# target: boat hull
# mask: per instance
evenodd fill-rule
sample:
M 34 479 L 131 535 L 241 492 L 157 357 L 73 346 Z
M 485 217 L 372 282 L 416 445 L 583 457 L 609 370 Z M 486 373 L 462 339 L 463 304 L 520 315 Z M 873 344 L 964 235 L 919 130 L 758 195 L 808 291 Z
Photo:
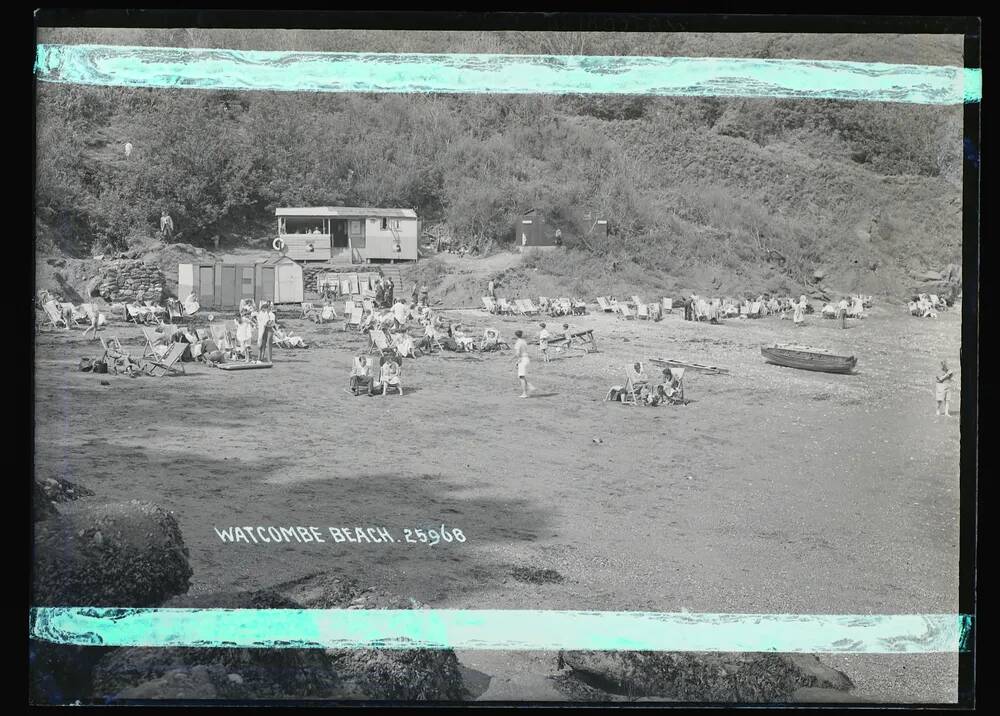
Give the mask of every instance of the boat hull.
M 773 364 L 799 369 L 822 372 L 845 374 L 851 373 L 857 365 L 857 359 L 853 356 L 839 356 L 828 354 L 786 349 L 775 347 L 762 347 L 761 352 L 766 361 Z

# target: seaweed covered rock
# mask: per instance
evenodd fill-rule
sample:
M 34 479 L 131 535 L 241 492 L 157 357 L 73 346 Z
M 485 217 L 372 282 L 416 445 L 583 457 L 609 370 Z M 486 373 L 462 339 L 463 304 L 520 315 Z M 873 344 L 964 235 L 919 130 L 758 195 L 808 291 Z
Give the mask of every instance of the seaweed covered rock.
M 353 685 L 340 680 L 329 656 L 321 649 L 219 647 L 215 648 L 128 648 L 116 650 L 101 660 L 94 672 L 94 693 L 99 698 L 169 698 L 179 690 L 201 693 L 200 698 L 242 699 L 251 698 L 365 698 Z M 292 609 L 302 606 L 274 592 L 265 590 L 254 592 L 230 592 L 177 597 L 162 605 L 169 608 Z
M 171 596 L 187 591 L 192 572 L 179 527 L 173 515 L 153 504 L 134 501 L 128 503 L 105 505 L 68 504 L 60 516 L 35 523 L 34 602 L 35 606 L 60 606 L 71 605 L 133 607 L 156 606 Z
M 615 652 L 569 651 L 559 653 L 560 663 L 573 669 L 573 676 L 588 685 L 613 694 L 623 694 L 633 698 L 657 696 L 686 701 L 739 703 L 764 703 L 787 702 L 799 689 L 812 687 L 846 692 L 854 687 L 846 675 L 825 665 L 814 655 L 757 653 L 721 653 Z
M 354 682 L 374 700 L 434 700 L 457 701 L 465 698 L 466 694 L 457 658 L 451 649 L 361 649 L 357 650 L 333 650 L 329 652 L 339 673 Z
M 85 497 L 89 497 L 95 495 L 92 491 L 65 479 L 48 477 L 50 478 L 38 478 L 37 483 L 50 501 L 57 503 L 61 503 L 70 502 Z
M 349 649 L 328 651 L 340 675 L 354 682 L 374 700 L 461 700 L 466 694 L 457 659 L 452 649 L 424 649 L 406 650 Z M 384 609 L 419 609 L 427 606 L 416 600 L 373 587 L 362 588 L 354 579 L 332 574 L 315 574 L 279 585 L 274 590 L 309 608 Z

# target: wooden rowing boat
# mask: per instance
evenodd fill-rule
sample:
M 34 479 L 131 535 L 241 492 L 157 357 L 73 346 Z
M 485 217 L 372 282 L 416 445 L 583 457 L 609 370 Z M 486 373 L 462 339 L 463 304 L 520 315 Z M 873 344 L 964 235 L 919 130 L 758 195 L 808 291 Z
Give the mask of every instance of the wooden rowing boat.
M 792 346 L 775 344 L 771 346 L 761 346 L 761 353 L 768 363 L 805 370 L 844 374 L 851 373 L 856 366 L 858 360 L 853 356 L 840 356 L 826 350 L 802 346 Z

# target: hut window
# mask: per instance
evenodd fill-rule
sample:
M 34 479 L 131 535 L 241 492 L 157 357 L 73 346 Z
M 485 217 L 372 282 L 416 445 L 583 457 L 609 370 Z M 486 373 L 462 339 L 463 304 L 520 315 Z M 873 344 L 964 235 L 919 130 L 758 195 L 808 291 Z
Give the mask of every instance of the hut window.
M 350 234 L 360 234 L 362 229 L 362 224 L 360 220 L 351 220 L 350 223 Z
M 399 229 L 399 219 L 390 219 L 384 216 L 381 220 L 381 228 L 383 231 L 391 229 Z

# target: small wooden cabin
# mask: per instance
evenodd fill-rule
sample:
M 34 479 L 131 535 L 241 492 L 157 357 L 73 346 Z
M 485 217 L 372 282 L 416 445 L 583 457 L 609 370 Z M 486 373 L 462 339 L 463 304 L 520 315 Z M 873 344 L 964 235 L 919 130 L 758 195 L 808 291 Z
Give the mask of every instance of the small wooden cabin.
M 287 207 L 276 209 L 278 235 L 275 246 L 291 259 L 301 262 L 325 262 L 342 264 L 391 263 L 418 260 L 417 248 L 420 231 L 420 222 L 414 209 L 355 207 Z

